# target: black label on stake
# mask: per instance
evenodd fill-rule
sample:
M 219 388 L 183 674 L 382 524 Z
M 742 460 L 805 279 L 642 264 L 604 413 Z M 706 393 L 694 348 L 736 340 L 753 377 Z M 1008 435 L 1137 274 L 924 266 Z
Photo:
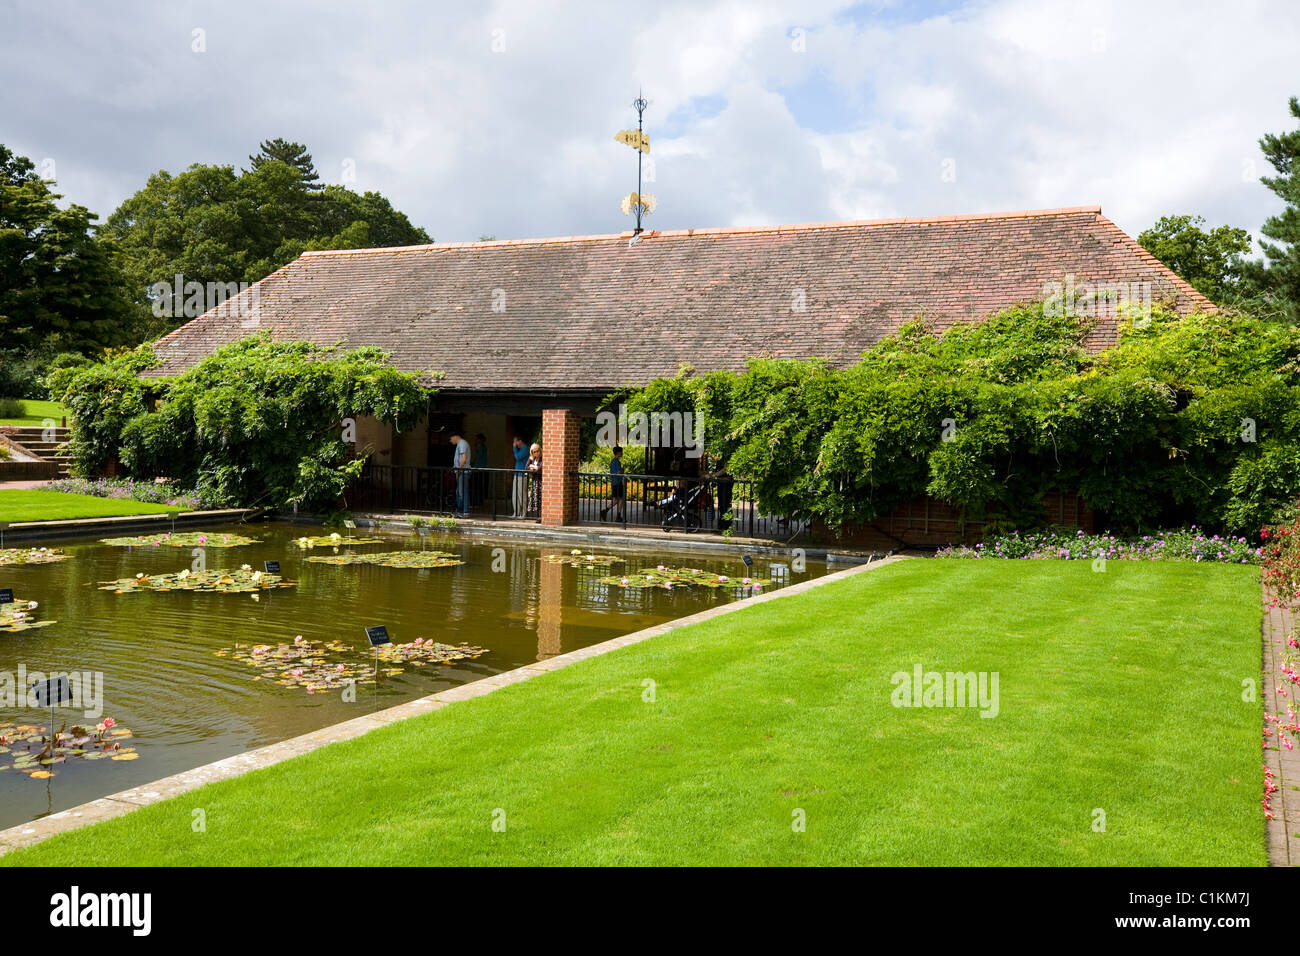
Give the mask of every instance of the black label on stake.
M 72 702 L 72 697 L 68 677 L 64 674 L 41 681 L 35 682 L 32 686 L 32 692 L 39 706 L 46 708 Z
M 14 593 L 12 589 L 6 588 L 0 588 L 0 605 L 14 602 Z
M 391 639 L 387 631 L 386 625 L 370 627 L 365 629 L 366 635 L 371 645 L 374 646 L 391 643 Z
M 265 573 L 272 574 L 279 574 L 281 569 L 279 561 L 264 561 L 264 567 Z

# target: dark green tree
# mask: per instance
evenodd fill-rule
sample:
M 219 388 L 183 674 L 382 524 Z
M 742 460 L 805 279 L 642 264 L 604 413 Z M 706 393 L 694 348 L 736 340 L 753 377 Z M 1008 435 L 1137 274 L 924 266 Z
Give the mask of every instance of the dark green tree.
M 1278 175 L 1261 177 L 1261 182 L 1281 198 L 1286 205 L 1282 212 L 1266 220 L 1260 231 L 1274 243 L 1262 243 L 1268 267 L 1258 273 L 1262 285 L 1282 299 L 1290 309 L 1293 317 L 1300 317 L 1300 128 L 1279 134 L 1266 134 L 1259 142 L 1265 156 L 1276 171 Z M 1288 104 L 1292 115 L 1300 122 L 1300 99 L 1292 97 Z
M 1156 223 L 1138 235 L 1139 243 L 1200 292 L 1216 303 L 1223 304 L 1236 293 L 1242 276 L 1244 259 L 1251 249 L 1251 237 L 1245 229 L 1222 225 L 1208 231 L 1200 227 L 1206 222 L 1202 216 L 1175 215 L 1161 217 Z
M 358 194 L 342 186 L 322 186 L 310 156 L 301 145 L 277 139 L 265 141 L 245 172 L 226 166 L 195 165 L 175 176 L 163 170 L 151 176 L 144 188 L 126 200 L 107 220 L 104 230 L 119 242 L 127 261 L 128 292 L 151 335 L 158 335 L 191 316 L 154 308 L 159 282 L 175 287 L 175 276 L 204 285 L 256 282 L 308 250 L 397 246 L 427 243 L 432 239 L 378 193 Z
M 251 170 L 256 170 L 268 162 L 280 162 L 297 170 L 302 181 L 309 190 L 315 191 L 322 188 L 312 157 L 304 145 L 278 138 L 266 140 L 260 144 L 260 153 L 249 156 Z
M 60 209 L 57 194 L 37 175 L 32 162 L 0 144 L 0 347 L 28 353 L 38 350 L 50 354 L 67 351 L 87 353 L 130 342 L 137 332 L 132 326 L 133 313 L 126 295 L 120 252 L 112 243 L 96 241 L 95 215 L 79 204 Z

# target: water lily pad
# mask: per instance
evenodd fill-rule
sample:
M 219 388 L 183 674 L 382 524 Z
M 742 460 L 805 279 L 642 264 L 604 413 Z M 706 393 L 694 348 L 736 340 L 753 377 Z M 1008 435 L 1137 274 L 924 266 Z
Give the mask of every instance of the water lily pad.
M 292 543 L 302 549 L 309 549 L 317 547 L 337 547 L 363 545 L 378 543 L 383 543 L 384 539 L 371 537 L 356 537 L 342 536 L 337 533 L 333 534 L 295 539 Z
M 149 575 L 142 573 L 135 577 L 100 583 L 99 589 L 121 594 L 142 591 L 167 591 L 178 590 L 229 593 L 245 593 L 296 586 L 296 582 L 283 580 L 281 576 L 251 569 L 247 564 L 236 570 L 212 570 L 193 572 L 187 569 L 173 573 Z
M 258 539 L 232 534 L 193 532 L 165 532 L 156 534 L 100 539 L 102 544 L 124 547 L 161 547 L 192 548 L 196 547 L 217 548 L 228 548 L 239 547 L 258 543 Z
M 36 619 L 37 602 L 16 598 L 13 602 L 0 605 L 0 632 L 14 632 L 47 626 L 56 623 L 54 620 L 42 621 Z
M 406 663 L 420 666 L 431 663 L 447 664 L 485 654 L 487 649 L 464 644 L 455 646 L 419 639 L 411 643 L 382 645 L 376 650 L 364 651 L 339 640 L 311 641 L 299 635 L 292 643 L 239 645 L 216 652 L 217 656 L 227 656 L 256 670 L 253 680 L 268 680 L 280 686 L 304 688 L 308 693 L 324 693 L 340 690 L 350 683 L 373 683 L 376 660 L 384 665 L 383 672 L 390 676 L 403 672 Z
M 617 564 L 624 563 L 625 559 L 611 555 L 605 555 L 575 550 L 565 554 L 558 553 L 542 555 L 542 560 L 554 564 L 560 564 L 583 568 L 607 567 Z
M 366 554 L 351 553 L 327 556 L 312 556 L 305 559 L 309 562 L 336 565 L 357 565 L 361 564 L 400 568 L 430 568 L 460 565 L 466 563 L 450 553 L 434 551 L 395 551 Z
M 602 577 L 600 583 L 634 589 L 657 588 L 668 590 L 678 587 L 728 588 L 745 592 L 757 592 L 772 584 L 771 580 L 745 577 L 738 578 L 692 568 L 660 566 L 621 576 L 617 575 Z
M 129 736 L 130 732 L 118 726 L 113 718 L 107 718 L 92 729 L 76 726 L 69 731 L 66 723 L 50 738 L 48 727 L 0 723 L 0 770 L 14 769 L 35 779 L 46 779 L 61 772 L 61 767 L 85 760 L 96 760 L 108 757 L 119 759 L 120 754 L 130 754 L 124 759 L 137 759 L 140 755 L 131 747 L 122 748 L 121 743 L 110 740 L 109 736 Z
M 56 549 L 42 548 L 20 549 L 0 549 L 0 566 L 35 565 L 58 562 L 68 559 L 69 555 Z

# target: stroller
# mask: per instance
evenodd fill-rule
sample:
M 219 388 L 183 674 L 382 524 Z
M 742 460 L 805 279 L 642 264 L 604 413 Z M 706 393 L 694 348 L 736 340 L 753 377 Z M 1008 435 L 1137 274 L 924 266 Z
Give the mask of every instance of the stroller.
M 680 527 L 688 533 L 698 530 L 702 525 L 699 509 L 705 489 L 704 484 L 695 484 L 688 487 L 679 486 L 666 498 L 656 503 L 662 513 L 662 527 L 665 532 L 670 532 L 674 526 Z

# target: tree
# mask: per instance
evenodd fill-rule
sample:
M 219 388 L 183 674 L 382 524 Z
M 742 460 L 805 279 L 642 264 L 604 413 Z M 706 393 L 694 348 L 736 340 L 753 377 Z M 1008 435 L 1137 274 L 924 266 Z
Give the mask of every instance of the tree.
M 1300 128 L 1276 135 L 1267 133 L 1260 141 L 1261 150 L 1279 175 L 1261 177 L 1261 182 L 1285 201 L 1285 208 L 1281 213 L 1267 219 L 1260 231 L 1276 243 L 1262 243 L 1268 267 L 1256 273 L 1264 287 L 1281 297 L 1289 306 L 1293 315 L 1300 317 Z M 1300 121 L 1300 100 L 1292 96 L 1289 105 L 1291 115 Z
M 280 162 L 295 169 L 299 172 L 301 180 L 307 188 L 314 191 L 322 188 L 312 157 L 304 145 L 277 138 L 261 142 L 259 154 L 249 156 L 251 170 L 256 170 L 268 162 Z
M 57 195 L 36 173 L 32 162 L 0 144 L 0 346 L 24 352 L 92 352 L 131 341 L 136 332 L 132 327 L 133 314 L 126 296 L 121 257 L 115 245 L 97 240 L 94 222 L 98 217 L 79 204 L 60 209 Z
M 1200 292 L 1218 304 L 1224 304 L 1237 289 L 1243 273 L 1243 257 L 1251 251 L 1251 237 L 1245 229 L 1223 225 L 1207 231 L 1200 227 L 1206 221 L 1202 216 L 1175 215 L 1162 217 L 1138 236 L 1139 243 Z
M 165 331 L 191 314 L 154 315 L 151 289 L 163 282 L 174 289 L 176 276 L 201 285 L 256 282 L 309 250 L 397 246 L 428 243 L 432 239 L 377 192 L 358 194 L 340 185 L 322 186 L 309 154 L 302 145 L 277 139 L 262 142 L 260 154 L 250 157 L 250 169 L 196 164 L 176 175 L 161 170 L 109 217 L 104 230 L 122 246 L 127 262 L 128 292 L 153 336 Z M 204 302 L 208 309 L 220 303 Z

